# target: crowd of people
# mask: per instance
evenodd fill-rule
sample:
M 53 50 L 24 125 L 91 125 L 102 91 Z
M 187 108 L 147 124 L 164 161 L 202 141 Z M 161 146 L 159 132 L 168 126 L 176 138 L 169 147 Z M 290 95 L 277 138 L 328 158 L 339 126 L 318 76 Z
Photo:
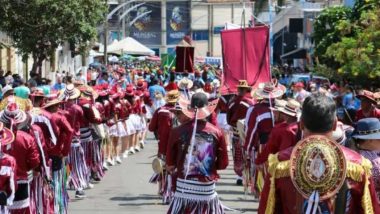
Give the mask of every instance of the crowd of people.
M 274 78 L 269 82 L 260 83 L 253 87 L 245 80 L 240 80 L 236 86 L 237 93 L 220 94 L 223 81 L 221 69 L 206 65 L 197 68 L 194 73 L 175 72 L 175 68 L 161 68 L 157 65 L 143 67 L 114 64 L 103 69 L 91 68 L 86 72 L 73 75 L 57 73 L 55 84 L 32 73 L 28 82 L 16 77 L 0 80 L 2 86 L 0 108 L 0 213 L 68 213 L 68 189 L 75 190 L 75 198 L 84 198 L 86 189 L 101 181 L 109 167 L 120 164 L 129 156 L 144 150 L 147 131 L 153 132 L 158 142 L 157 155 L 152 164 L 154 172 L 149 182 L 158 184 L 158 193 L 162 198 L 164 204 L 169 204 L 168 213 L 224 213 L 226 208 L 218 198 L 216 187 L 219 176 L 218 171 L 226 168 L 229 164 L 228 153 L 232 153 L 236 184 L 243 186 L 242 191 L 249 192 L 260 199 L 258 213 L 380 213 L 380 126 L 379 93 L 363 90 L 355 94 L 350 86 L 339 87 L 335 84 L 329 86 L 308 82 L 298 82 L 287 88 Z

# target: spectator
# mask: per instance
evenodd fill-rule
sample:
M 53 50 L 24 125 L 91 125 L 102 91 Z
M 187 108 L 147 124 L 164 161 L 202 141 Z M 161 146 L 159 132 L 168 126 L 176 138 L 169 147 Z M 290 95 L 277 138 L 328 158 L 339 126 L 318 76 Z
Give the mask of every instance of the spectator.
M 65 87 L 65 85 L 62 81 L 63 79 L 61 75 L 57 75 L 56 83 L 53 85 L 53 90 L 59 91 L 64 89 Z
M 34 72 L 30 72 L 30 79 L 28 81 L 28 87 L 31 88 L 37 87 L 37 82 L 38 74 Z
M 0 68 L 0 83 L 2 87 L 5 87 L 6 83 L 6 81 L 4 75 L 4 70 Z

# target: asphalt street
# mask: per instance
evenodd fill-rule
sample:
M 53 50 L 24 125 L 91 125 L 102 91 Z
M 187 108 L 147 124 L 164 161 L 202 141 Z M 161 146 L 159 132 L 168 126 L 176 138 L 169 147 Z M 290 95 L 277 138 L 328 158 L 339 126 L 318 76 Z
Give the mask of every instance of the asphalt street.
M 163 205 L 160 198 L 157 193 L 157 186 L 148 182 L 153 172 L 151 166 L 152 156 L 157 153 L 157 145 L 156 141 L 152 139 L 152 135 L 148 135 L 147 143 L 145 149 L 138 153 L 130 156 L 126 159 L 124 159 L 122 164 L 110 168 L 103 179 L 99 184 L 95 184 L 94 188 L 86 191 L 87 198 L 80 200 L 74 199 L 74 191 L 69 192 L 70 196 L 69 211 L 70 214 L 104 213 L 116 214 L 121 213 L 138 213 L 141 214 L 166 213 L 169 205 Z M 258 202 L 254 200 L 252 196 L 245 196 L 243 192 L 243 187 L 235 185 L 235 177 L 232 167 L 232 161 L 230 157 L 230 163 L 227 169 L 219 172 L 221 177 L 217 184 L 217 192 L 224 205 L 236 211 L 227 211 L 227 213 L 257 213 Z

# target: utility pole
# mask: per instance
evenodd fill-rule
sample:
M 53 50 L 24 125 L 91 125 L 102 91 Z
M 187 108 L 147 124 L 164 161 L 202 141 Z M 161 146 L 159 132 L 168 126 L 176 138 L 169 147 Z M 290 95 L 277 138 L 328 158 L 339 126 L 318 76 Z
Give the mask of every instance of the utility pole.
M 109 64 L 106 62 L 108 62 L 107 57 L 108 59 L 107 53 L 108 37 L 108 19 L 107 16 L 104 24 L 104 63 L 105 65 Z
M 162 0 L 161 5 L 161 43 L 160 54 L 166 54 L 167 52 L 167 27 L 166 22 L 167 16 L 166 12 L 167 2 L 166 0 Z

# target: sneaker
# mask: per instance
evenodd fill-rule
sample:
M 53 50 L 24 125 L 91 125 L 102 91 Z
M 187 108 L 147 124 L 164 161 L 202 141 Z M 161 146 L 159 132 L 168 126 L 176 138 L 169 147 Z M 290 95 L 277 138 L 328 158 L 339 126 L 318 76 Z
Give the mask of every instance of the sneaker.
M 88 183 L 86 190 L 87 189 L 93 189 L 94 187 L 94 185 L 92 183 Z
M 121 164 L 122 162 L 122 161 L 118 155 L 116 158 L 116 163 Z
M 236 181 L 236 185 L 239 186 L 243 186 L 243 180 L 240 178 L 239 177 Z
M 140 152 L 140 148 L 137 146 L 133 149 L 137 152 Z
M 75 198 L 80 199 L 82 199 L 86 197 L 85 192 L 82 190 L 77 190 L 75 194 Z
M 114 166 L 115 165 L 113 159 L 109 158 L 108 157 L 107 162 L 109 166 Z
M 145 145 L 145 142 L 144 141 L 140 141 L 140 148 L 143 149 L 144 149 Z
M 130 154 L 135 154 L 136 152 L 132 146 L 129 151 Z
M 128 151 L 125 151 L 123 154 L 123 159 L 129 158 L 128 157 Z
M 109 169 L 108 166 L 107 162 L 104 162 L 102 168 L 103 166 L 103 170 L 106 171 Z

